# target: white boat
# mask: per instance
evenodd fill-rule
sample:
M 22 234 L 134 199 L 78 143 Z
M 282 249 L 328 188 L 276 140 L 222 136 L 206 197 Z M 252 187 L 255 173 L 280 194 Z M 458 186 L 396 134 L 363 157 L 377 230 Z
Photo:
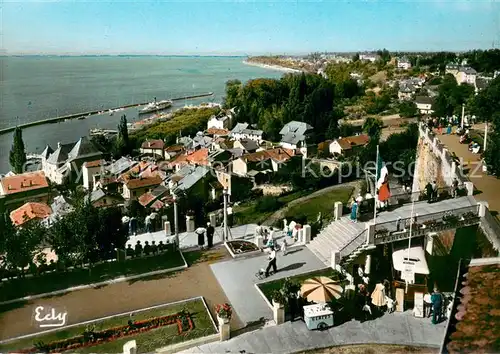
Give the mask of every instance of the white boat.
M 170 100 L 163 100 L 158 102 L 156 101 L 150 103 L 140 110 L 139 109 L 139 114 L 143 114 L 155 112 L 165 109 L 169 108 L 171 107 L 173 102 Z

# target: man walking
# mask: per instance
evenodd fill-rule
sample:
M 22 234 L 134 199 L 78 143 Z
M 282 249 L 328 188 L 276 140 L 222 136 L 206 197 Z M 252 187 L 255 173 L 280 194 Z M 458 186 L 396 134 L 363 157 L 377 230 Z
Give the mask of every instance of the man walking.
M 206 229 L 202 227 L 200 227 L 196 229 L 195 232 L 197 235 L 198 247 L 199 245 L 200 249 L 203 249 L 205 241 L 205 235 Z
M 268 265 L 266 269 L 265 276 L 267 277 L 269 276 L 269 272 L 272 266 L 273 270 L 273 273 L 276 273 L 277 271 L 276 258 L 276 252 L 273 246 L 271 249 L 271 251 L 269 257 L 269 261 Z
M 206 233 L 207 235 L 207 246 L 208 248 L 212 248 L 213 244 L 213 238 L 215 230 L 213 226 L 212 226 L 210 222 L 208 222 L 207 225 Z

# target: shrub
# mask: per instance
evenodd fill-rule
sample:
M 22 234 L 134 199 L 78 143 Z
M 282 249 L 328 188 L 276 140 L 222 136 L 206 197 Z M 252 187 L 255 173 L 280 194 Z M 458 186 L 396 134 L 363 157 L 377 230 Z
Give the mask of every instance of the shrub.
M 230 304 L 226 303 L 222 304 L 218 304 L 215 309 L 216 313 L 219 317 L 224 318 L 231 319 L 232 313 L 232 308 Z

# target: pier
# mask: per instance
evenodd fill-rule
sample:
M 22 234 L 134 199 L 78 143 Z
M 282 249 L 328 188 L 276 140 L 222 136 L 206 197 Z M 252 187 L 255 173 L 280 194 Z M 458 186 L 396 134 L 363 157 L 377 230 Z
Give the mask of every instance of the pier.
M 72 119 L 78 119 L 85 118 L 88 116 L 98 114 L 101 112 L 107 112 L 116 110 L 129 108 L 142 106 L 146 105 L 151 102 L 143 102 L 130 104 L 114 108 L 94 110 L 85 112 L 72 114 L 51 118 L 40 120 L 19 125 L 17 126 L 22 129 L 34 126 L 42 125 L 52 123 L 56 123 L 67 120 Z M 200 98 L 212 96 L 215 93 L 211 92 L 200 94 L 171 99 L 171 101 L 177 101 Z M 10 127 L 8 128 L 0 129 L 0 135 L 2 135 L 14 131 L 16 127 Z

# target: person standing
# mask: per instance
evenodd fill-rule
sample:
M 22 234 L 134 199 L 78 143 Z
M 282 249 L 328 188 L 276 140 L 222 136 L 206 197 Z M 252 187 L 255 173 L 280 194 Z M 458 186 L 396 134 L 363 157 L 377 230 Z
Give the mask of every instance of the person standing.
M 208 248 L 212 248 L 213 244 L 213 238 L 215 231 L 214 227 L 212 226 L 210 222 L 208 222 L 207 225 L 206 233 L 207 235 L 207 246 Z
M 373 292 L 372 293 L 371 297 L 372 301 L 371 301 L 377 310 L 377 315 L 378 315 L 383 312 L 381 310 L 383 306 L 386 306 L 385 293 L 385 286 L 381 283 L 377 283 Z
M 436 180 L 434 180 L 432 184 L 432 185 L 433 194 L 432 192 L 433 197 L 433 201 L 436 202 L 438 197 L 438 188 Z
M 268 277 L 270 269 L 273 268 L 273 273 L 276 273 L 277 271 L 276 258 L 276 250 L 272 246 L 270 254 L 268 258 L 269 262 L 267 267 L 266 269 L 265 276 Z
M 427 202 L 430 203 L 432 202 L 433 196 L 433 188 L 431 183 L 427 183 L 426 188 L 425 186 L 426 192 Z
M 287 252 L 287 243 L 286 238 L 283 238 L 283 241 L 281 245 L 281 249 L 283 256 L 286 256 Z
M 352 222 L 357 222 L 358 205 L 357 201 L 353 198 L 352 200 L 351 207 L 351 215 L 350 217 Z
M 197 235 L 198 243 L 198 247 L 199 245 L 200 249 L 203 249 L 205 241 L 205 235 L 206 229 L 201 227 L 200 227 L 196 229 L 195 232 Z
M 441 294 L 437 288 L 438 287 L 434 287 L 434 291 L 431 296 L 432 312 L 432 323 L 437 325 L 440 321 L 441 323 L 442 315 L 443 295 Z
M 458 181 L 455 177 L 452 183 L 452 197 L 455 198 L 457 197 L 458 193 Z

